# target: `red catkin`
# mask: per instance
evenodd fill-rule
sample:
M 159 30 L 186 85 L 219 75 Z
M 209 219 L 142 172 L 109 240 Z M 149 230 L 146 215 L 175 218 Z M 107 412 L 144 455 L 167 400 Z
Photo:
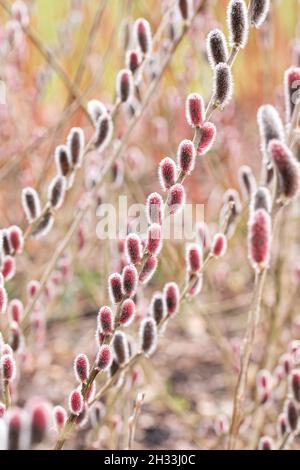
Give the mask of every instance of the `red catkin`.
M 2 375 L 3 379 L 9 382 L 13 381 L 15 377 L 16 373 L 16 367 L 15 362 L 11 354 L 3 354 L 0 361 Z
M 300 186 L 300 168 L 299 164 L 294 157 L 292 153 L 286 145 L 282 142 L 278 140 L 273 140 L 269 142 L 268 148 L 269 154 L 272 160 L 276 167 L 278 173 L 279 179 L 279 186 L 280 196 L 285 199 L 289 199 L 294 198 L 299 194 Z
M 163 200 L 160 194 L 156 193 L 153 193 L 148 196 L 147 201 L 146 209 L 146 213 L 148 221 L 149 224 L 154 223 L 158 224 L 162 224 L 164 207 L 163 202 Z
M 84 404 L 82 395 L 79 390 L 74 390 L 70 393 L 69 400 L 69 407 L 71 414 L 78 416 L 83 410 L 83 406 Z
M 156 223 L 152 223 L 148 229 L 147 240 L 147 244 L 146 248 L 148 253 L 152 255 L 158 255 L 162 247 L 162 239 L 161 226 Z
M 55 406 L 53 410 L 53 414 L 54 424 L 56 429 L 58 433 L 62 430 L 65 424 L 67 418 L 67 414 L 65 409 L 61 406 Z
M 131 233 L 126 237 L 125 246 L 125 250 L 127 259 L 129 263 L 136 264 L 140 262 L 141 261 L 142 251 L 142 246 L 140 238 L 137 234 L 133 233 Z
M 140 329 L 140 348 L 144 353 L 148 357 L 153 354 L 156 348 L 157 342 L 157 326 L 155 321 L 152 317 L 148 316 L 141 322 Z
M 167 313 L 170 317 L 176 314 L 178 310 L 179 306 L 179 301 L 180 295 L 178 285 L 174 282 L 170 282 L 165 285 L 164 290 L 164 296 L 166 304 Z
M 23 232 L 22 231 L 19 227 L 14 225 L 14 226 L 9 227 L 8 231 L 8 235 L 9 243 L 13 251 L 13 252 L 18 253 L 22 252 L 24 244 Z
M 192 93 L 188 95 L 186 101 L 186 105 L 185 109 L 186 115 L 186 119 L 188 123 L 191 127 L 199 127 L 203 124 L 205 116 L 205 105 L 202 96 L 196 93 Z
M 122 298 L 123 298 L 122 289 L 122 278 L 120 274 L 119 273 L 115 273 L 110 275 L 108 283 L 109 285 L 109 293 L 111 301 L 111 302 L 116 304 L 120 302 L 121 302 Z
M 133 93 L 133 87 L 134 87 L 132 74 L 130 70 L 128 69 L 123 69 L 121 70 L 120 70 L 117 76 L 116 85 L 116 92 L 117 96 L 121 102 L 125 102 L 129 100 Z
M 185 191 L 183 186 L 179 183 L 176 184 L 170 188 L 169 194 L 168 201 L 169 210 L 171 214 L 175 214 L 178 213 L 183 209 L 185 201 Z
M 135 21 L 134 26 L 134 35 L 135 39 L 143 54 L 150 54 L 152 51 L 152 37 L 151 28 L 149 22 L 143 18 L 140 18 Z
M 113 313 L 110 307 L 106 306 L 104 306 L 100 308 L 98 315 L 98 326 L 100 329 L 101 333 L 105 334 L 106 335 L 111 334 L 113 330 Z
M 224 256 L 227 250 L 227 240 L 225 235 L 221 233 L 217 233 L 214 237 L 213 242 L 212 240 L 211 252 L 212 256 L 216 257 L 216 258 Z
M 193 170 L 195 166 L 195 158 L 196 154 L 194 145 L 192 141 L 186 139 L 181 142 L 178 148 L 177 155 L 177 160 L 178 166 L 180 170 L 183 174 L 190 174 Z
M 177 178 L 177 170 L 176 165 L 173 159 L 166 157 L 160 162 L 159 167 L 159 178 L 162 189 L 165 191 L 172 187 L 175 183 Z
M 24 314 L 24 307 L 22 302 L 18 299 L 14 299 L 12 300 L 11 300 L 8 306 L 8 313 L 11 321 L 13 321 L 17 323 L 18 324 L 20 324 Z
M 263 209 L 259 209 L 254 211 L 250 217 L 248 227 L 248 252 L 250 261 L 253 266 L 256 270 L 260 271 L 268 267 L 269 263 L 270 256 L 271 240 L 271 222 L 270 215 Z
M 43 441 L 48 431 L 49 427 L 49 415 L 48 411 L 47 406 L 42 403 L 39 403 L 32 406 L 30 419 L 31 421 L 31 444 L 37 444 Z
M 3 261 L 2 270 L 2 274 L 5 280 L 7 281 L 13 278 L 15 274 L 16 266 L 15 267 L 16 261 L 15 263 L 15 258 L 12 257 L 8 255 L 4 257 Z
M 143 284 L 145 284 L 149 282 L 153 276 L 157 268 L 158 262 L 158 260 L 156 256 L 152 255 L 148 256 L 143 266 L 139 276 L 139 281 Z
M 135 294 L 137 288 L 138 280 L 138 273 L 134 265 L 128 265 L 124 267 L 122 274 L 122 290 L 123 294 L 130 297 L 131 296 Z
M 201 248 L 196 244 L 192 244 L 187 247 L 186 252 L 186 260 L 187 270 L 188 272 L 193 274 L 197 273 L 201 270 L 203 262 L 203 256 Z
M 136 308 L 134 301 L 131 299 L 126 299 L 122 304 L 119 319 L 119 323 L 124 326 L 128 326 L 133 320 L 135 316 Z
M 209 152 L 213 145 L 216 137 L 216 127 L 213 123 L 209 122 L 206 122 L 202 127 L 201 132 L 201 136 L 197 149 L 197 153 L 202 156 Z
M 96 368 L 101 371 L 107 370 L 110 366 L 112 362 L 112 353 L 109 345 L 102 345 L 99 349 L 96 360 Z
M 81 383 L 86 383 L 88 378 L 90 369 L 88 357 L 84 354 L 80 354 L 75 358 L 74 363 L 74 371 L 76 379 Z

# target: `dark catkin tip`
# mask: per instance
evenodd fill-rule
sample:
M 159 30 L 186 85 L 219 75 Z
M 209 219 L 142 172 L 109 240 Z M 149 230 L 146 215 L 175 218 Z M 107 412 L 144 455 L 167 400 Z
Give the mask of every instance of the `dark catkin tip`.
M 213 69 L 217 64 L 222 63 L 226 63 L 228 59 L 228 50 L 225 36 L 222 31 L 218 29 L 214 29 L 208 34 L 207 39 L 207 52 L 209 63 Z
M 70 132 L 67 139 L 67 143 L 69 150 L 70 157 L 71 163 L 73 167 L 78 168 L 81 166 L 82 158 L 83 158 L 84 144 L 85 142 L 83 130 L 80 128 L 73 128 Z
M 250 17 L 251 25 L 256 27 L 257 28 L 258 28 L 263 24 L 266 19 L 270 9 L 270 0 L 251 0 L 250 11 Z
M 103 113 L 99 118 L 97 122 L 96 127 L 94 138 L 94 143 L 95 149 L 96 147 L 98 151 L 103 151 L 109 144 L 111 140 L 113 132 L 113 123 L 111 117 L 108 113 Z
M 57 209 L 59 209 L 63 203 L 65 195 L 66 187 L 66 180 L 63 176 L 57 175 L 52 181 L 49 186 L 48 193 L 48 200 L 52 208 Z
M 249 26 L 248 21 L 248 13 L 246 4 L 244 0 L 231 0 L 228 6 L 228 25 L 230 36 L 230 44 L 232 47 L 243 48 L 247 44 Z
M 64 145 L 60 145 L 56 148 L 55 153 L 55 161 L 57 169 L 57 172 L 63 176 L 67 176 L 69 173 L 71 168 L 70 155 L 68 147 Z
M 272 205 L 272 200 L 270 192 L 267 187 L 259 187 L 255 192 L 253 195 L 252 208 L 254 211 L 258 209 L 264 209 L 266 212 L 271 213 Z
M 233 85 L 231 69 L 226 63 L 220 63 L 214 68 L 214 72 L 213 91 L 214 89 L 213 97 L 215 106 L 220 106 L 218 105 L 224 106 L 230 101 L 232 94 Z

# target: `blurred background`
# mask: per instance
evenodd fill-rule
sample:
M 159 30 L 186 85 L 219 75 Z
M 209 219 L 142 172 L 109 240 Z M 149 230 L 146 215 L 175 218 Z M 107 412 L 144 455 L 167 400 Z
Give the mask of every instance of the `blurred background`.
M 115 97 L 115 81 L 117 73 L 124 65 L 124 48 L 135 19 L 143 17 L 148 20 L 154 33 L 164 20 L 164 31 L 153 52 L 162 51 L 175 20 L 171 15 L 173 0 L 25 0 L 29 13 L 29 36 L 24 29 L 15 31 L 13 21 L 4 7 L 12 3 L 0 0 L 0 78 L 6 86 L 6 103 L 0 105 L 0 136 L 1 226 L 16 224 L 26 227 L 21 206 L 21 190 L 28 185 L 38 188 L 42 199 L 46 198 L 47 185 L 55 171 L 53 154 L 56 146 L 64 142 L 71 127 L 82 126 L 88 139 L 94 132 L 91 124 L 70 90 L 70 83 L 75 84 L 85 105 L 91 99 L 101 100 L 111 110 Z M 228 255 L 208 270 L 202 293 L 191 302 L 185 303 L 180 314 L 161 338 L 157 353 L 150 361 L 143 360 L 121 387 L 124 399 L 118 401 L 113 393 L 104 404 L 112 409 L 99 434 L 90 434 L 89 448 L 124 448 L 127 422 L 138 389 L 145 392 L 145 401 L 136 432 L 136 448 L 163 449 L 222 447 L 222 438 L 215 433 L 217 416 L 230 416 L 238 355 L 253 283 L 253 273 L 247 259 L 246 240 L 246 219 L 238 224 L 236 235 L 230 240 Z M 268 103 L 275 105 L 284 120 L 283 74 L 290 65 L 300 65 L 300 2 L 296 0 L 272 0 L 271 14 L 260 30 L 252 28 L 247 46 L 239 54 L 233 67 L 234 98 L 223 112 L 216 111 L 213 119 L 218 129 L 217 143 L 209 155 L 198 160 L 196 169 L 186 184 L 188 202 L 205 204 L 205 219 L 214 234 L 217 228 L 225 189 L 238 188 L 238 168 L 244 164 L 249 165 L 257 177 L 262 163 L 256 115 L 259 106 Z M 96 313 L 99 307 L 108 301 L 107 276 L 119 267 L 118 243 L 114 240 L 100 241 L 96 235 L 96 204 L 80 226 L 64 255 L 69 261 L 67 277 L 62 280 L 59 265 L 43 298 L 43 315 L 45 328 L 40 336 L 33 338 L 32 353 L 26 357 L 23 375 L 18 389 L 20 405 L 34 395 L 43 396 L 53 404 L 66 404 L 67 393 L 74 385 L 72 362 L 77 353 L 84 352 L 91 356 L 97 351 L 93 340 Z M 185 98 L 191 92 L 199 92 L 208 102 L 212 87 L 212 72 L 206 56 L 206 37 L 211 28 L 220 27 L 227 33 L 226 18 L 227 0 L 208 0 L 172 56 L 146 108 L 129 137 L 117 163 L 109 173 L 99 191 L 98 202 L 117 203 L 118 194 L 128 195 L 130 202 L 144 202 L 150 192 L 159 190 L 156 167 L 163 157 L 176 155 L 178 142 L 193 135 L 185 120 Z M 40 279 L 53 252 L 68 230 L 79 202 L 108 156 L 87 155 L 82 173 L 57 216 L 54 228 L 46 238 L 30 241 L 17 262 L 17 274 L 8 287 L 10 297 L 26 298 L 26 286 L 31 279 Z M 185 266 L 183 243 L 168 241 L 164 247 L 158 272 L 139 299 L 137 321 L 147 313 L 152 293 L 171 280 L 183 283 Z M 274 368 L 289 339 L 300 333 L 296 311 L 287 332 L 278 342 L 269 367 Z M 268 316 L 273 305 L 274 285 L 270 280 L 265 301 L 263 325 L 260 334 L 264 349 L 268 336 Z M 117 117 L 116 138 L 123 139 L 130 118 L 126 109 Z M 69 448 L 82 448 L 83 431 L 68 443 Z M 258 367 L 264 366 L 264 351 L 257 347 L 255 360 Z M 288 280 L 292 290 L 297 290 L 297 278 L 293 276 Z M 274 429 L 274 416 L 265 421 L 267 429 Z M 252 424 L 250 417 L 242 430 L 246 436 Z M 154 62 L 147 74 L 156 73 Z M 135 337 L 138 323 L 129 332 Z M 141 94 L 146 93 L 146 86 L 141 85 Z

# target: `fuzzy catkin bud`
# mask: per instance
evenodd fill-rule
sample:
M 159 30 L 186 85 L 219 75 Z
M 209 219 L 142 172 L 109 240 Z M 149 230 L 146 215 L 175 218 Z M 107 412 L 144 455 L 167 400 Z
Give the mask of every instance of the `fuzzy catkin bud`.
M 6 289 L 2 286 L 0 286 L 0 314 L 4 314 L 5 313 L 7 308 L 8 298 Z
M 248 20 L 248 13 L 246 4 L 244 0 L 231 0 L 228 6 L 228 25 L 230 36 L 230 43 L 231 47 L 244 48 L 247 42 L 248 36 L 249 27 Z
M 63 176 L 67 176 L 69 173 L 71 168 L 70 147 L 71 146 L 62 145 L 60 145 L 56 147 L 54 158 L 55 158 L 55 162 L 58 174 L 59 174 Z
M 109 144 L 112 138 L 113 132 L 113 123 L 110 115 L 105 111 L 99 118 L 96 124 L 96 128 L 94 136 L 94 140 L 93 142 L 95 147 L 99 152 L 103 152 Z
M 269 142 L 274 139 L 277 139 L 284 142 L 284 128 L 282 122 L 278 113 L 276 109 L 271 105 L 264 105 L 259 108 L 257 116 L 258 124 L 260 133 L 262 149 L 265 157 L 267 157 L 267 153 Z
M 69 406 L 70 412 L 74 415 L 78 416 L 83 410 L 83 408 L 84 404 L 82 395 L 79 390 L 74 390 L 70 393 L 69 400 Z
M 85 140 L 84 133 L 82 129 L 77 127 L 78 128 L 72 128 L 68 136 L 67 140 L 67 144 L 69 151 L 70 159 L 72 164 L 74 168 L 80 168 L 82 161 L 84 150 Z
M 291 67 L 285 72 L 284 79 L 285 102 L 286 118 L 287 122 L 291 121 L 295 107 L 300 98 L 299 94 L 300 88 L 300 67 Z
M 153 255 L 149 256 L 148 256 L 144 264 L 139 276 L 139 281 L 143 284 L 145 284 L 149 282 L 153 276 L 157 268 L 158 262 L 157 257 Z
M 9 382 L 13 381 L 15 377 L 16 373 L 16 367 L 15 362 L 13 358 L 10 354 L 3 354 L 0 361 L 2 375 L 3 379 Z
M 176 165 L 173 159 L 166 157 L 160 162 L 159 167 L 159 178 L 162 189 L 165 191 L 170 188 L 175 184 L 177 177 L 177 170 Z
M 292 432 L 293 432 L 297 429 L 299 417 L 298 411 L 296 405 L 294 401 L 290 399 L 289 399 L 285 401 L 284 408 L 287 418 L 289 427 Z
M 193 11 L 193 7 L 192 0 L 178 0 L 178 4 L 179 10 L 183 20 L 186 21 L 190 19 L 192 15 Z
M 141 261 L 142 251 L 142 246 L 140 238 L 137 234 L 133 233 L 130 233 L 126 238 L 125 245 L 126 257 L 129 263 L 136 264 L 140 262 Z
M 23 416 L 21 410 L 18 408 L 14 408 L 8 412 L 7 415 L 8 434 L 7 439 L 7 450 L 19 450 L 20 446 L 21 437 L 21 433 L 23 422 Z
M 224 256 L 227 250 L 227 240 L 225 235 L 221 233 L 217 233 L 214 237 L 213 242 L 212 240 L 211 252 L 212 256 L 216 257 L 220 257 Z
M 120 365 L 126 362 L 127 362 L 129 356 L 128 343 L 126 336 L 123 332 L 117 332 L 114 336 L 112 343 L 113 347 L 114 355 L 117 362 Z
M 157 255 L 160 251 L 162 247 L 162 241 L 161 226 L 158 224 L 155 223 L 151 224 L 148 230 L 147 239 L 147 244 L 146 248 L 148 253 L 152 255 Z
M 269 12 L 270 6 L 270 0 L 251 0 L 250 11 L 250 17 L 251 25 L 256 26 L 254 27 L 258 28 L 263 24 L 266 19 Z
M 288 421 L 285 413 L 281 413 L 278 418 L 277 425 L 277 431 L 278 437 L 282 438 L 286 435 L 288 428 Z
M 138 280 L 138 273 L 134 265 L 128 265 L 124 267 L 122 274 L 122 290 L 123 294 L 130 297 L 131 296 L 135 294 L 137 288 Z
M 123 298 L 122 289 L 122 278 L 120 274 L 119 273 L 115 273 L 109 276 L 109 293 L 111 301 L 111 302 L 116 304 L 120 302 L 121 302 L 122 298 Z
M 32 230 L 30 234 L 32 238 L 39 239 L 48 234 L 52 228 L 54 223 L 54 218 L 51 212 L 51 211 L 48 210 L 41 218 L 34 229 Z
M 183 186 L 179 183 L 176 184 L 170 188 L 169 194 L 168 201 L 169 210 L 171 214 L 175 214 L 179 213 L 183 209 L 185 201 L 185 191 Z
M 8 311 L 10 318 L 10 320 L 17 323 L 18 324 L 20 324 L 24 314 L 24 307 L 22 302 L 18 299 L 14 299 L 12 300 L 11 300 L 8 306 Z
M 110 307 L 106 306 L 104 306 L 100 308 L 98 315 L 98 326 L 103 334 L 111 334 L 113 330 L 113 313 Z
M 152 36 L 151 29 L 150 25 L 148 21 L 142 18 L 135 20 L 134 27 L 134 35 L 135 39 L 141 50 L 143 54 L 150 54 L 152 51 Z
M 210 232 L 209 229 L 208 225 L 204 222 L 199 222 L 196 226 L 196 234 L 197 240 L 200 244 L 200 245 L 204 250 L 208 248 L 209 248 L 211 240 Z
M 228 51 L 226 39 L 224 34 L 220 29 L 215 29 L 210 31 L 207 37 L 207 51 L 208 59 L 210 64 L 213 69 L 220 63 L 226 63 L 228 59 Z
M 141 59 L 140 54 L 138 50 L 128 50 L 126 54 L 126 65 L 128 69 L 133 73 L 131 74 L 135 74 L 135 73 L 139 67 L 141 62 Z
M 196 93 L 192 93 L 187 96 L 185 110 L 186 114 L 186 119 L 188 123 L 191 127 L 199 127 L 203 124 L 205 116 L 205 108 L 204 101 L 201 95 Z
M 102 115 L 107 114 L 107 110 L 104 104 L 101 102 L 97 100 L 93 99 L 88 102 L 87 107 L 88 112 L 95 126 Z
M 179 303 L 180 295 L 178 286 L 175 282 L 171 282 L 166 284 L 163 291 L 167 310 L 167 314 L 170 316 L 174 316 L 177 312 L 179 308 Z
M 49 427 L 49 415 L 47 407 L 43 404 L 37 404 L 32 407 L 30 419 L 31 421 L 31 444 L 38 444 L 42 442 L 46 435 Z
M 271 213 L 272 205 L 272 200 L 270 192 L 267 187 L 259 187 L 255 192 L 253 195 L 252 206 L 252 210 L 263 209 L 267 211 L 265 212 Z
M 117 76 L 116 83 L 116 92 L 117 96 L 121 102 L 126 102 L 132 96 L 133 92 L 133 87 L 134 87 L 132 74 L 130 70 L 125 69 L 121 69 L 123 70 L 120 70 Z
M 214 68 L 213 89 L 213 98 L 215 106 L 225 106 L 230 100 L 232 96 L 233 86 L 232 74 L 231 69 L 226 63 L 220 63 Z
M 3 260 L 2 270 L 2 274 L 5 280 L 6 281 L 7 281 L 13 278 L 15 274 L 16 268 L 16 263 L 15 258 L 14 258 L 11 256 L 5 256 Z
M 140 329 L 140 348 L 144 353 L 148 357 L 153 354 L 156 348 L 157 342 L 157 326 L 155 320 L 151 317 L 147 317 L 141 322 Z
M 161 224 L 162 222 L 163 217 L 164 205 L 163 200 L 160 194 L 156 193 L 153 193 L 149 195 L 147 199 L 146 210 L 147 219 L 149 224 L 154 223 Z
M 24 239 L 22 230 L 17 226 L 15 225 L 8 228 L 8 237 L 10 246 L 14 253 L 19 253 L 22 251 L 24 243 Z
M 102 345 L 99 349 L 96 360 L 96 368 L 101 371 L 107 370 L 111 365 L 112 361 L 112 354 L 110 346 L 106 345 Z
M 52 208 L 57 209 L 58 209 L 63 205 L 66 189 L 66 179 L 62 176 L 58 175 L 53 178 L 53 179 L 50 184 L 48 190 L 48 200 Z
M 178 166 L 180 170 L 183 174 L 189 174 L 193 171 L 195 164 L 195 148 L 193 142 L 189 140 L 183 140 L 180 144 L 178 148 L 177 155 L 177 160 Z
M 40 216 L 41 212 L 41 208 L 40 201 L 39 197 L 37 193 L 33 188 L 29 187 L 23 189 L 22 194 L 22 206 L 24 210 L 27 219 L 29 223 L 31 223 Z
M 54 424 L 57 431 L 58 432 L 60 432 L 64 426 L 67 418 L 67 414 L 65 409 L 61 406 L 55 406 L 53 410 L 53 414 Z
M 294 399 L 299 403 L 300 401 L 300 371 L 299 369 L 297 370 L 293 370 L 291 374 L 290 380 L 290 384 L 291 390 L 293 394 Z
M 88 378 L 90 369 L 88 357 L 84 354 L 80 354 L 75 358 L 74 363 L 74 371 L 76 379 L 81 383 L 86 383 Z
M 166 309 L 165 300 L 163 294 L 159 292 L 158 292 L 153 295 L 153 296 L 151 300 L 150 311 L 151 315 L 154 319 L 157 325 L 161 324 L 160 323 L 166 315 Z
M 211 149 L 215 141 L 216 135 L 216 127 L 213 123 L 209 122 L 205 122 L 201 130 L 201 135 L 199 143 L 197 149 L 197 153 L 202 156 L 209 152 Z
M 256 270 L 260 271 L 268 267 L 270 258 L 271 240 L 272 235 L 271 232 L 271 219 L 269 214 L 263 209 L 259 209 L 254 211 L 250 217 L 248 227 L 248 253 L 250 261 L 253 266 Z
M 260 450 L 273 450 L 274 448 L 274 443 L 271 437 L 267 436 L 262 436 L 259 441 L 258 448 Z
M 280 196 L 285 199 L 289 199 L 294 198 L 298 195 L 300 188 L 300 167 L 298 162 L 294 157 L 292 153 L 286 145 L 278 140 L 273 140 L 269 143 L 268 150 L 271 158 L 277 170 L 279 178 L 279 188 Z
M 131 299 L 126 299 L 123 303 L 121 307 L 121 310 L 119 318 L 119 323 L 123 326 L 128 326 L 133 321 L 135 316 L 136 308 L 134 301 Z
M 188 272 L 193 274 L 197 273 L 201 270 L 203 262 L 203 256 L 201 248 L 196 244 L 192 244 L 187 247 L 186 254 L 186 260 L 187 270 Z
M 242 165 L 239 169 L 238 175 L 240 187 L 243 195 L 246 200 L 251 199 L 252 195 L 256 189 L 256 181 L 252 171 L 250 167 L 246 165 Z

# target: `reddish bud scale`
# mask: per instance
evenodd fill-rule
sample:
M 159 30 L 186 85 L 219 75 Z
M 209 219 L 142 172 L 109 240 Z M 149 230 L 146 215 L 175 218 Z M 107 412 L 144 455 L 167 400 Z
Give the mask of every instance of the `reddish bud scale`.
M 254 268 L 258 270 L 264 269 L 268 266 L 270 257 L 271 241 L 271 222 L 270 215 L 263 209 L 257 209 L 250 217 L 248 231 L 248 248 L 249 258 Z
M 214 29 L 208 34 L 207 41 L 207 53 L 209 62 L 213 70 L 215 66 L 220 63 L 226 63 L 228 59 L 228 51 L 226 39 L 223 32 L 218 29 Z
M 227 240 L 225 235 L 221 233 L 217 233 L 214 237 L 212 244 L 211 250 L 211 254 L 215 257 L 220 257 L 224 256 L 227 250 Z
M 292 432 L 296 431 L 298 424 L 299 416 L 298 411 L 296 405 L 294 401 L 290 399 L 287 399 L 285 403 L 284 407 L 288 422 L 289 427 Z
M 294 370 L 293 372 L 292 370 L 290 381 L 291 388 L 293 395 L 294 398 L 299 404 L 300 400 L 300 370 Z
M 111 302 L 116 304 L 120 302 L 121 302 L 122 298 L 123 298 L 122 289 L 122 278 L 120 274 L 119 273 L 115 273 L 109 276 L 109 293 L 111 301 Z
M 270 8 L 270 0 L 253 0 L 251 1 L 250 12 L 250 18 L 251 24 L 257 28 L 259 28 L 263 23 L 266 19 Z
M 101 371 L 107 370 L 110 366 L 112 362 L 112 355 L 111 351 L 110 346 L 106 345 L 102 345 L 99 349 L 96 360 L 96 368 Z
M 6 289 L 2 286 L 0 286 L 0 313 L 3 314 L 6 312 L 8 299 Z
M 19 253 L 22 251 L 24 243 L 23 233 L 21 229 L 16 226 L 12 226 L 8 229 L 8 233 L 9 243 L 14 253 Z
M 96 126 L 96 128 L 94 138 L 94 142 L 95 147 L 99 152 L 103 152 L 106 149 L 110 142 L 112 138 L 113 130 L 113 123 L 110 115 L 106 112 L 105 113 L 101 115 L 97 121 Z
M 113 349 L 115 358 L 118 364 L 120 365 L 126 362 L 127 362 L 129 356 L 128 343 L 127 339 L 125 334 L 121 332 L 117 332 L 114 336 L 113 341 Z
M 57 432 L 60 432 L 64 426 L 67 418 L 67 414 L 65 409 L 61 406 L 55 406 L 53 410 L 53 414 L 54 422 Z
M 138 19 L 137 19 L 134 25 L 134 33 L 137 43 L 139 46 L 143 54 L 150 54 L 152 50 L 152 35 L 150 26 L 149 22 L 142 18 Z
M 86 383 L 89 375 L 90 366 L 89 365 L 89 361 L 86 355 L 84 354 L 80 354 L 75 358 L 74 363 L 74 372 L 77 380 L 81 383 Z
M 285 100 L 286 118 L 287 122 L 290 122 L 296 105 L 297 101 L 299 101 L 300 79 L 300 67 L 290 67 L 285 73 L 284 80 L 285 96 Z
M 232 74 L 231 69 L 228 64 L 224 63 L 220 63 L 214 68 L 213 89 L 213 98 L 215 106 L 225 106 L 230 100 L 232 96 L 233 87 Z
M 160 293 L 157 293 L 153 295 L 151 302 L 150 309 L 151 315 L 154 319 L 157 325 L 161 324 L 160 323 L 166 315 L 166 308 L 164 296 Z
M 179 306 L 179 302 L 180 296 L 179 289 L 176 283 L 172 282 L 165 284 L 164 291 L 164 296 L 166 304 L 167 312 L 168 315 L 171 316 L 175 315 L 177 313 Z
M 259 442 L 258 449 L 261 450 L 273 450 L 274 448 L 274 444 L 273 439 L 267 436 L 263 436 L 260 440 Z
M 128 68 L 132 73 L 133 74 L 136 72 L 139 67 L 141 62 L 141 58 L 139 52 L 140 51 L 131 50 L 126 52 L 126 65 Z
M 48 411 L 45 405 L 41 404 L 37 404 L 32 407 L 31 413 L 31 444 L 37 444 L 43 441 L 48 431 L 49 425 L 49 418 Z
M 16 369 L 15 362 L 13 358 L 10 354 L 3 354 L 1 358 L 1 362 L 0 360 L 2 375 L 3 379 L 9 382 L 11 382 L 15 377 L 16 373 Z
M 143 284 L 145 284 L 149 282 L 153 276 L 157 268 L 158 262 L 157 257 L 153 255 L 147 257 L 139 276 L 139 281 Z
M 101 333 L 105 334 L 106 335 L 111 334 L 113 330 L 113 313 L 111 309 L 107 306 L 104 306 L 100 308 L 98 315 L 98 326 L 100 329 Z
M 133 320 L 135 316 L 136 311 L 136 307 L 134 301 L 131 299 L 126 299 L 123 303 L 121 307 L 121 310 L 119 318 L 119 323 L 124 326 L 128 326 Z
M 140 348 L 144 353 L 148 357 L 153 354 L 156 348 L 157 342 L 157 326 L 155 320 L 151 317 L 147 317 L 141 322 L 140 331 Z
M 214 124 L 210 122 L 205 122 L 201 130 L 201 135 L 199 143 L 197 149 L 198 154 L 202 156 L 209 152 L 213 145 L 216 137 L 216 128 Z
M 203 256 L 201 248 L 196 244 L 191 244 L 191 245 L 187 247 L 186 255 L 186 259 L 187 271 L 190 273 L 197 273 L 201 270 L 203 262 Z
M 148 196 L 147 201 L 147 208 L 146 210 L 148 222 L 149 224 L 154 223 L 158 224 L 162 224 L 163 214 L 163 200 L 159 193 L 153 193 Z
M 193 94 L 188 95 L 186 102 L 186 117 L 188 124 L 192 127 L 199 127 L 203 124 L 205 116 L 205 108 L 204 101 L 201 95 L 200 95 L 196 93 L 191 93 Z
M 133 233 L 132 233 L 127 236 L 125 243 L 126 255 L 129 263 L 136 264 L 140 262 L 141 260 L 142 252 L 142 248 L 141 241 L 138 235 Z
M 84 403 L 82 395 L 78 390 L 74 390 L 70 393 L 69 400 L 69 406 L 70 412 L 74 415 L 78 416 L 83 410 Z
M 274 163 L 279 175 L 279 183 L 280 187 L 279 189 L 281 196 L 288 199 L 296 197 L 299 193 L 300 187 L 300 168 L 299 164 L 294 157 L 292 153 L 286 145 L 278 140 L 273 140 L 269 142 L 268 150 L 271 158 Z
M 82 162 L 84 150 L 85 140 L 84 134 L 82 129 L 80 128 L 72 128 L 68 136 L 67 141 L 67 145 L 69 150 L 70 158 L 72 164 L 74 168 L 80 168 Z
M 15 274 L 15 268 L 16 270 L 15 263 L 15 258 L 12 257 L 8 255 L 9 256 L 5 256 L 3 260 L 2 270 L 2 274 L 5 280 L 7 281 L 13 278 Z
M 177 158 L 178 166 L 180 170 L 183 174 L 190 174 L 193 170 L 195 166 L 195 158 L 196 154 L 194 145 L 192 141 L 188 140 L 183 140 L 180 144 L 178 148 L 177 154 Z
M 180 184 L 178 183 L 176 184 L 170 188 L 169 192 L 168 203 L 170 213 L 173 214 L 179 213 L 183 208 L 185 201 L 185 192 L 184 187 Z
M 65 177 L 68 175 L 71 169 L 70 147 L 65 145 L 58 145 L 60 146 L 56 147 L 54 158 L 55 158 L 55 162 L 58 174 Z
M 27 219 L 29 223 L 31 223 L 37 218 L 41 215 L 41 207 L 40 200 L 38 194 L 33 188 L 29 187 L 23 189 L 22 194 L 22 206 L 25 213 Z
M 131 296 L 135 294 L 137 288 L 138 280 L 138 273 L 134 265 L 128 265 L 124 267 L 122 274 L 122 290 L 123 294 L 130 297 Z
M 155 223 L 151 224 L 148 230 L 147 243 L 147 252 L 152 255 L 157 255 L 160 251 L 162 247 L 162 241 L 161 226 L 158 224 Z
M 248 21 L 248 13 L 246 4 L 244 0 L 231 0 L 228 6 L 228 25 L 230 36 L 230 44 L 233 48 L 235 46 L 241 48 L 245 47 L 248 37 L 249 26 Z
M 116 89 L 117 97 L 121 100 L 119 101 L 126 102 L 132 96 L 133 92 L 133 81 L 132 74 L 130 70 L 122 69 L 124 70 L 120 70 L 117 76 Z
M 177 170 L 176 165 L 173 159 L 167 157 L 161 161 L 159 165 L 159 178 L 162 189 L 165 191 L 172 187 L 175 183 L 177 178 Z

